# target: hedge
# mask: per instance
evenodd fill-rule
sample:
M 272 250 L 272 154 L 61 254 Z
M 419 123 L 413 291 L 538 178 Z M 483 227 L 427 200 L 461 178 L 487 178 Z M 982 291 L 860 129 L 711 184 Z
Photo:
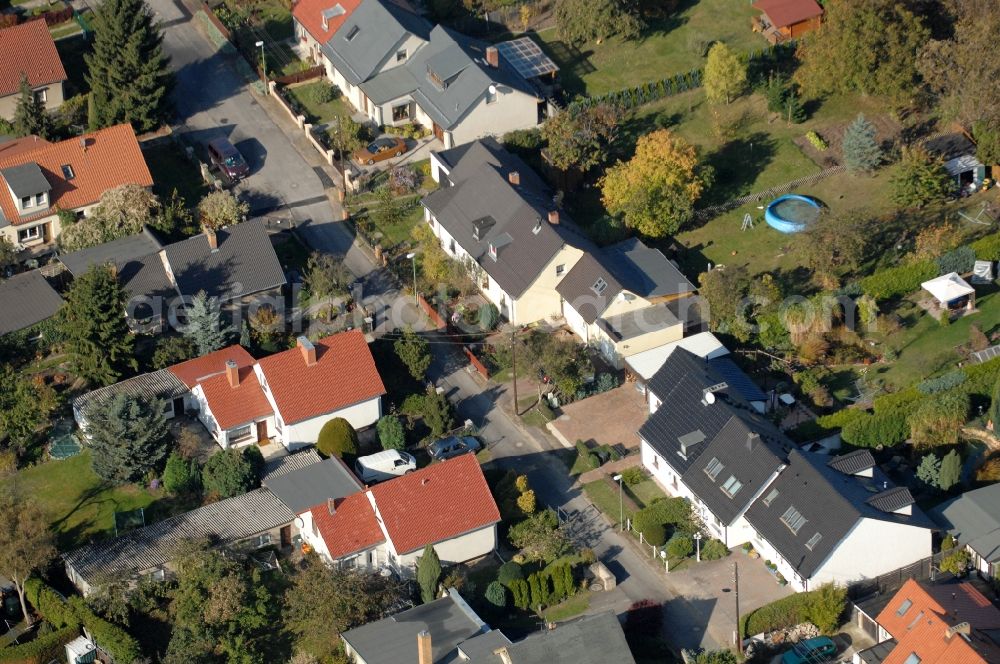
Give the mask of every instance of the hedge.
M 25 595 L 26 599 L 46 621 L 58 628 L 69 626 L 78 626 L 80 621 L 70 605 L 57 593 L 39 579 L 32 577 L 25 582 Z
M 977 259 L 995 261 L 1000 260 L 1000 233 L 996 233 L 982 237 L 969 245 L 974 252 Z
M 875 272 L 871 275 L 862 279 L 860 283 L 863 292 L 877 300 L 896 297 L 908 294 L 920 288 L 920 284 L 939 275 L 938 262 L 931 260 L 917 261 Z
M 832 434 L 837 431 L 842 429 L 855 420 L 862 418 L 867 415 L 866 411 L 855 408 L 845 408 L 831 414 L 818 417 L 817 419 L 804 422 L 788 432 L 793 439 L 799 442 L 806 442 L 816 440 Z
M 973 270 L 976 257 L 976 251 L 970 246 L 966 245 L 939 256 L 936 260 L 940 274 L 947 274 L 953 272 L 964 274 Z
M 775 601 L 741 616 L 740 632 L 744 637 L 773 631 L 793 626 L 807 621 L 809 616 L 810 592 L 801 592 Z
M 62 661 L 65 644 L 79 636 L 80 632 L 78 625 L 71 625 L 39 637 L 27 643 L 0 650 L 0 664 L 46 664 L 53 660 Z

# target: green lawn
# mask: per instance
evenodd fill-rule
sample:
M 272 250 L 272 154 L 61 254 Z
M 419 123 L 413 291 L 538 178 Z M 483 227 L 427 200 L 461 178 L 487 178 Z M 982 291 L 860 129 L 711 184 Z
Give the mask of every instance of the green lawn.
M 208 186 L 202 178 L 197 163 L 188 159 L 183 147 L 179 144 L 171 141 L 164 141 L 143 150 L 143 154 L 154 180 L 154 191 L 162 202 L 168 201 L 175 188 L 190 208 L 194 208 L 204 195 L 208 194 Z
M 638 503 L 644 506 L 647 506 L 657 499 L 666 497 L 666 495 L 652 479 L 646 479 L 638 484 L 631 486 L 625 486 L 625 488 Z
M 558 604 L 543 610 L 543 616 L 547 622 L 558 622 L 570 619 L 584 613 L 589 608 L 591 596 L 590 591 L 581 591 Z
M 59 40 L 82 33 L 82 27 L 75 17 L 67 21 L 56 25 L 50 26 L 50 34 L 54 40 Z M 88 25 L 92 25 L 94 15 L 90 8 L 82 12 L 85 21 Z
M 561 41 L 555 28 L 543 30 L 538 35 L 543 47 L 560 67 L 559 77 L 564 87 L 572 95 L 585 93 L 594 95 L 663 78 L 701 66 L 710 43 L 721 40 L 737 51 L 749 51 L 767 46 L 765 39 L 751 31 L 750 20 L 755 13 L 748 2 L 732 2 L 728 0 L 699 0 L 692 3 L 683 3 L 681 12 L 664 20 L 652 22 L 640 39 L 628 41 L 615 37 L 598 44 L 593 42 L 571 45 Z
M 4 483 L 13 483 L 22 494 L 29 497 L 49 518 L 56 534 L 59 549 L 65 551 L 71 550 L 94 538 L 114 535 L 114 512 L 150 508 L 163 498 L 162 492 L 152 492 L 142 487 L 128 486 L 115 488 L 104 485 L 91 468 L 89 451 L 79 455 L 63 461 L 50 461 L 20 471 Z M 147 524 L 161 511 L 154 508 L 153 513 L 147 512 Z
M 286 92 L 292 96 L 299 105 L 307 123 L 316 124 L 330 123 L 338 115 L 346 118 L 350 118 L 350 109 L 338 94 L 333 100 L 324 102 L 319 101 L 317 93 L 320 89 L 331 85 L 324 79 L 286 88 Z

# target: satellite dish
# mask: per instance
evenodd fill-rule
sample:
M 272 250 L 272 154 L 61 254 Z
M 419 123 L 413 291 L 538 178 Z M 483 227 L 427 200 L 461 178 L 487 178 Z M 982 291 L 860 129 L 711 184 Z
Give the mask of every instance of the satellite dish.
M 714 404 L 716 400 L 716 398 L 713 392 L 706 392 L 704 396 L 705 401 L 709 404 Z
M 491 84 L 488 89 L 490 94 L 493 95 L 497 94 L 497 88 L 495 85 Z

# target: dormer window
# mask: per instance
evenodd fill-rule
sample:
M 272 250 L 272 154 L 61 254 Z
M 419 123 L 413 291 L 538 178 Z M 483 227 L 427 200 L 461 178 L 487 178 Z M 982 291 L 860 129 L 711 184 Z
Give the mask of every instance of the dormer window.
M 345 36 L 346 41 L 350 42 L 357 36 L 360 31 L 360 27 L 357 25 L 355 25 L 350 28 L 348 32 Z
M 26 209 L 34 207 L 33 196 L 26 196 L 21 198 L 21 205 L 22 209 Z
M 596 281 L 591 288 L 597 295 L 601 295 L 606 289 L 608 284 L 604 279 L 599 277 Z
M 489 245 L 489 255 L 492 260 L 497 261 L 497 248 L 495 244 L 491 243 Z
M 71 165 L 66 164 L 61 166 L 61 170 L 64 178 L 68 181 L 75 178 L 75 173 Z

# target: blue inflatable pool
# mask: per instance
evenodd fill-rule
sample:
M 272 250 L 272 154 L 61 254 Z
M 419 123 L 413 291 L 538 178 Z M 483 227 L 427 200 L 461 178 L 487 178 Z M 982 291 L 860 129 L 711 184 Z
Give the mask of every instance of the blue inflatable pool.
M 768 205 L 765 211 L 765 219 L 768 225 L 782 233 L 794 233 L 802 231 L 819 217 L 821 209 L 816 201 L 808 197 L 795 194 L 787 194 L 776 199 Z

